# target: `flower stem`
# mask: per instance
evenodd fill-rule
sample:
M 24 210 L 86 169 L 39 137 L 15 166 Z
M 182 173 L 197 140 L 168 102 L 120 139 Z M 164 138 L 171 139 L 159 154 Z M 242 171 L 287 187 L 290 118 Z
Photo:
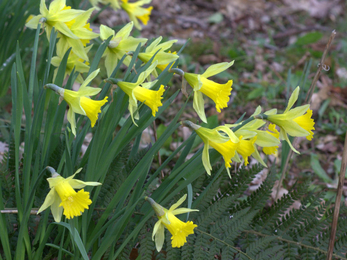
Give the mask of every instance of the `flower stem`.
M 178 74 L 183 77 L 184 75 L 184 71 L 180 69 L 176 68 L 173 68 L 171 69 L 167 72 L 174 73 Z

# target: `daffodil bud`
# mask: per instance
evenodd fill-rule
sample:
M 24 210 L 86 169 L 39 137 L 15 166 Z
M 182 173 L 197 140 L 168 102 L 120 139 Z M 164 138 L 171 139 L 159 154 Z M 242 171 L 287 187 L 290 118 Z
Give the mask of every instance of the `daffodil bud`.
M 149 202 L 155 212 L 158 217 L 158 218 L 164 215 L 165 213 L 163 207 L 157 203 L 151 198 L 149 197 L 145 197 L 145 200 Z

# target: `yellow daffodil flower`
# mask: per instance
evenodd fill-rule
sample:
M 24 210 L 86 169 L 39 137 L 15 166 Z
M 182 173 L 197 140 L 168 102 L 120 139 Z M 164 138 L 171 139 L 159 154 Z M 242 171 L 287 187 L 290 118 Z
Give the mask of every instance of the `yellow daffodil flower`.
M 72 51 L 70 51 L 67 62 L 66 67 L 64 78 L 72 73 L 73 69 L 75 69 L 75 72 L 84 73 L 88 72 L 90 68 L 88 62 L 83 60 L 79 57 Z M 61 45 L 59 40 L 56 46 L 56 50 L 57 56 L 52 57 L 51 64 L 56 67 L 57 67 L 54 71 L 53 81 L 54 81 L 58 71 L 58 69 L 63 58 L 65 54 L 65 50 L 64 46 Z M 80 73 L 77 77 L 76 81 L 80 83 L 84 82 Z M 92 46 L 91 44 L 90 46 L 86 47 L 84 51 L 86 53 L 88 53 Z
M 164 228 L 166 227 L 172 235 L 171 240 L 171 244 L 173 248 L 175 247 L 179 248 L 183 246 L 187 241 L 186 239 L 189 234 L 194 234 L 194 228 L 198 226 L 191 221 L 183 222 L 174 215 L 177 215 L 198 210 L 194 209 L 182 208 L 178 208 L 186 199 L 187 195 L 185 194 L 179 201 L 171 206 L 169 210 L 163 207 L 157 203 L 151 198 L 147 197 L 145 199 L 150 203 L 156 214 L 159 220 L 156 223 L 153 229 L 153 233 L 152 238 L 155 242 L 157 251 L 160 252 L 162 248 L 164 241 Z
M 87 86 L 96 76 L 99 72 L 100 68 L 91 73 L 86 79 L 80 87 L 78 91 L 68 90 L 59 87 L 53 84 L 48 84 L 44 87 L 54 90 L 62 98 L 68 103 L 69 107 L 67 118 L 71 125 L 72 132 L 76 137 L 76 126 L 75 113 L 85 115 L 90 119 L 92 128 L 94 126 L 98 118 L 98 114 L 101 112 L 101 108 L 107 101 L 108 97 L 106 97 L 102 100 L 93 100 L 88 96 L 93 96 L 97 94 L 101 91 L 101 88 L 93 88 Z
M 314 124 L 314 120 L 310 117 L 312 117 L 312 111 L 309 104 L 300 106 L 292 109 L 292 107 L 296 101 L 298 97 L 300 89 L 301 88 L 297 87 L 292 94 L 289 100 L 286 110 L 281 114 L 274 114 L 266 116 L 268 117 L 266 119 L 280 127 L 280 139 L 287 141 L 291 148 L 294 152 L 299 153 L 292 145 L 288 137 L 288 135 L 296 137 L 305 137 L 309 140 L 311 140 L 313 136 Z
M 204 107 L 204 103 L 203 94 L 207 96 L 213 100 L 216 105 L 216 110 L 220 113 L 222 109 L 227 107 L 232 88 L 231 88 L 233 81 L 229 80 L 227 83 L 223 84 L 216 83 L 208 79 L 210 77 L 224 71 L 233 65 L 234 61 L 233 61 L 229 63 L 226 62 L 217 64 L 211 66 L 202 74 L 184 73 L 184 77 L 187 81 L 192 87 L 194 91 L 193 107 L 202 121 L 207 123 Z
M 278 140 L 280 135 L 277 129 L 275 124 L 271 124 L 268 126 L 268 130 L 270 130 L 265 132 L 268 134 L 269 134 L 274 137 Z M 278 146 L 263 147 L 263 151 L 266 155 L 270 155 L 271 154 L 275 155 L 277 154 L 277 150 L 279 146 L 277 145 Z
M 142 38 L 136 38 L 129 36 L 131 31 L 133 27 L 133 22 L 130 22 L 115 34 L 115 31 L 108 27 L 104 25 L 100 25 L 100 38 L 105 41 L 111 36 L 113 36 L 108 46 L 103 55 L 106 57 L 105 62 L 105 66 L 107 71 L 107 75 L 109 78 L 116 67 L 118 62 L 127 52 L 131 51 L 135 51 L 139 44 L 145 44 L 148 39 Z M 128 67 L 131 60 L 131 56 L 127 56 L 124 60 L 124 62 Z
M 73 52 L 80 58 L 83 60 L 88 61 L 89 59 L 86 52 L 84 47 L 90 42 L 90 40 L 95 38 L 99 36 L 99 34 L 93 32 L 91 28 L 89 23 L 87 23 L 88 19 L 90 18 L 91 14 L 95 8 L 90 8 L 89 10 L 85 11 L 72 20 L 64 23 L 69 29 L 76 37 L 71 37 L 60 32 L 58 36 L 60 39 L 58 43 L 63 49 L 64 54 L 71 46 Z
M 156 63 L 153 63 L 148 69 L 140 74 L 137 81 L 134 83 L 119 81 L 118 80 L 117 84 L 129 97 L 129 104 L 128 108 L 132 119 L 134 124 L 137 125 L 134 120 L 139 118 L 138 113 L 135 114 L 137 107 L 137 101 L 143 102 L 146 105 L 151 108 L 153 117 L 156 113 L 161 105 L 162 106 L 161 100 L 165 90 L 163 85 L 160 86 L 159 90 L 151 90 L 150 88 L 156 84 L 157 80 L 152 82 L 143 83 L 147 76 L 155 69 Z
M 279 133 L 276 129 L 274 123 L 269 125 L 268 130 L 270 131 L 258 130 L 265 125 L 265 121 L 260 119 L 255 119 L 246 124 L 236 131 L 235 133 L 238 137 L 242 136 L 243 139 L 251 140 L 256 137 L 254 144 L 254 151 L 251 156 L 253 157 L 264 166 L 267 167 L 267 166 L 261 157 L 257 149 L 256 145 L 262 147 L 265 154 L 269 155 L 270 154 L 276 154 L 278 146 L 280 143 L 279 137 Z M 261 113 L 261 108 L 259 105 L 255 112 L 252 116 L 255 116 Z M 240 124 L 234 125 L 225 125 L 229 127 L 234 127 Z M 270 114 L 274 112 L 273 110 Z M 235 160 L 240 162 L 237 159 Z
M 52 172 L 52 177 L 47 179 L 48 183 L 51 190 L 47 195 L 43 204 L 40 208 L 37 213 L 38 214 L 46 209 L 50 206 L 55 221 L 60 223 L 62 214 L 68 219 L 79 216 L 83 213 L 86 208 L 87 210 L 92 202 L 89 196 L 89 192 L 84 191 L 84 186 L 97 186 L 102 184 L 98 182 L 84 182 L 80 180 L 73 179 L 77 173 L 79 173 L 82 169 L 77 170 L 73 175 L 67 178 L 64 178 L 57 173 L 52 167 L 46 167 Z M 77 192 L 76 193 L 75 189 L 82 189 Z
M 149 17 L 153 8 L 152 6 L 151 6 L 147 8 L 143 8 L 142 6 L 150 3 L 153 0 L 140 0 L 136 2 L 132 3 L 129 3 L 128 0 L 121 0 L 121 8 L 126 11 L 129 16 L 130 20 L 134 22 L 135 27 L 140 30 L 142 29 L 142 28 L 138 20 L 140 20 L 146 26 L 150 18 Z M 110 1 L 107 2 L 114 2 L 114 0 Z
M 68 27 L 65 23 L 70 21 L 74 19 L 79 15 L 85 11 L 81 10 L 75 10 L 68 6 L 66 6 L 66 0 L 55 0 L 50 3 L 49 9 L 46 8 L 45 0 L 41 0 L 40 5 L 40 15 L 34 16 L 29 20 L 27 21 L 26 26 L 29 28 L 36 29 L 39 22 L 43 22 L 43 25 L 46 31 L 48 39 L 50 38 L 51 31 L 53 27 L 61 33 L 71 38 L 77 39 L 78 38 Z
M 163 40 L 161 36 L 156 39 L 146 48 L 145 52 L 139 53 L 138 58 L 142 61 L 146 63 L 155 55 L 154 59 L 153 59 L 152 63 L 157 62 L 157 67 L 162 70 L 164 68 L 170 63 L 178 59 L 179 57 L 177 54 L 169 52 L 164 52 L 168 49 L 173 45 L 173 43 L 177 42 L 177 40 L 171 40 L 163 43 L 159 43 Z M 156 78 L 158 76 L 157 72 L 153 69 L 153 74 Z
M 239 145 L 237 146 L 235 156 L 231 158 L 237 162 L 241 162 L 239 155 L 241 155 L 245 163 L 245 165 L 248 165 L 249 164 L 248 157 L 252 155 L 256 150 L 255 145 L 256 139 L 257 141 L 257 136 L 255 136 L 252 138 L 248 140 L 246 140 L 243 136 L 239 136 Z
M 195 131 L 204 142 L 204 147 L 202 155 L 202 160 L 205 170 L 210 176 L 212 168 L 209 157 L 209 150 L 210 146 L 216 150 L 222 155 L 225 162 L 225 166 L 230 177 L 229 167 L 231 167 L 232 159 L 235 155 L 237 149 L 239 149 L 240 141 L 238 137 L 226 126 L 220 126 L 213 129 L 209 129 L 204 127 L 199 126 L 189 121 L 185 121 L 184 124 L 191 128 L 195 130 Z M 223 134 L 219 132 L 225 133 Z

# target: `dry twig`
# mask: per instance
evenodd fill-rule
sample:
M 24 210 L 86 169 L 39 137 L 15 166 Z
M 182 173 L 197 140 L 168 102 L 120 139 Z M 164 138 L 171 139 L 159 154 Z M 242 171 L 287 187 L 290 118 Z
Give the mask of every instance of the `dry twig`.
M 334 247 L 335 238 L 337 225 L 338 221 L 339 212 L 341 203 L 342 192 L 344 184 L 345 175 L 347 164 L 347 132 L 346 132 L 343 152 L 341 166 L 339 177 L 337 192 L 334 211 L 333 219 L 331 227 L 331 231 L 328 250 L 327 260 L 331 260 L 332 258 Z

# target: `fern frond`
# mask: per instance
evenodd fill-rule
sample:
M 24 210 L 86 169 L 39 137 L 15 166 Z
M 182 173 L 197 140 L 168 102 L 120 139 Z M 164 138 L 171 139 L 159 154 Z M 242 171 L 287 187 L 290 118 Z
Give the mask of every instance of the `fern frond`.
M 173 248 L 171 245 L 170 240 L 171 242 L 171 237 L 172 237 L 171 233 L 166 230 L 165 236 L 166 242 L 166 259 L 169 260 L 180 260 L 181 258 L 181 250 L 177 248 Z M 185 244 L 184 246 L 186 246 Z
M 118 154 L 112 162 L 110 166 L 104 182 L 101 189 L 98 199 L 98 202 L 104 207 L 105 207 L 109 204 L 120 185 L 124 182 L 125 178 L 125 176 L 122 172 L 127 162 L 131 147 L 128 145 Z
M 250 196 L 247 197 L 247 199 L 238 204 L 235 209 L 232 210 L 235 212 L 245 208 L 250 207 L 255 210 L 261 209 L 265 205 L 266 201 L 270 198 L 271 192 L 273 186 L 275 181 L 275 177 L 274 168 L 269 172 L 269 174 L 266 179 L 257 190 L 253 192 Z
M 147 223 L 142 227 L 142 228 L 139 235 L 140 242 L 139 253 L 139 257 L 144 260 L 149 259 L 147 260 L 152 260 L 153 258 L 154 251 L 153 250 L 155 247 L 154 241 L 152 241 L 152 229 L 154 228 Z
M 266 229 L 270 230 L 274 230 L 277 223 L 277 228 L 284 222 L 278 222 L 278 221 L 284 213 L 294 202 L 296 200 L 300 199 L 307 191 L 309 184 L 307 181 L 302 184 L 298 185 L 297 189 L 294 191 L 295 186 L 290 193 L 286 194 L 280 199 L 273 204 L 268 210 L 262 210 L 259 214 L 255 219 L 255 223 L 259 226 L 261 231 Z

